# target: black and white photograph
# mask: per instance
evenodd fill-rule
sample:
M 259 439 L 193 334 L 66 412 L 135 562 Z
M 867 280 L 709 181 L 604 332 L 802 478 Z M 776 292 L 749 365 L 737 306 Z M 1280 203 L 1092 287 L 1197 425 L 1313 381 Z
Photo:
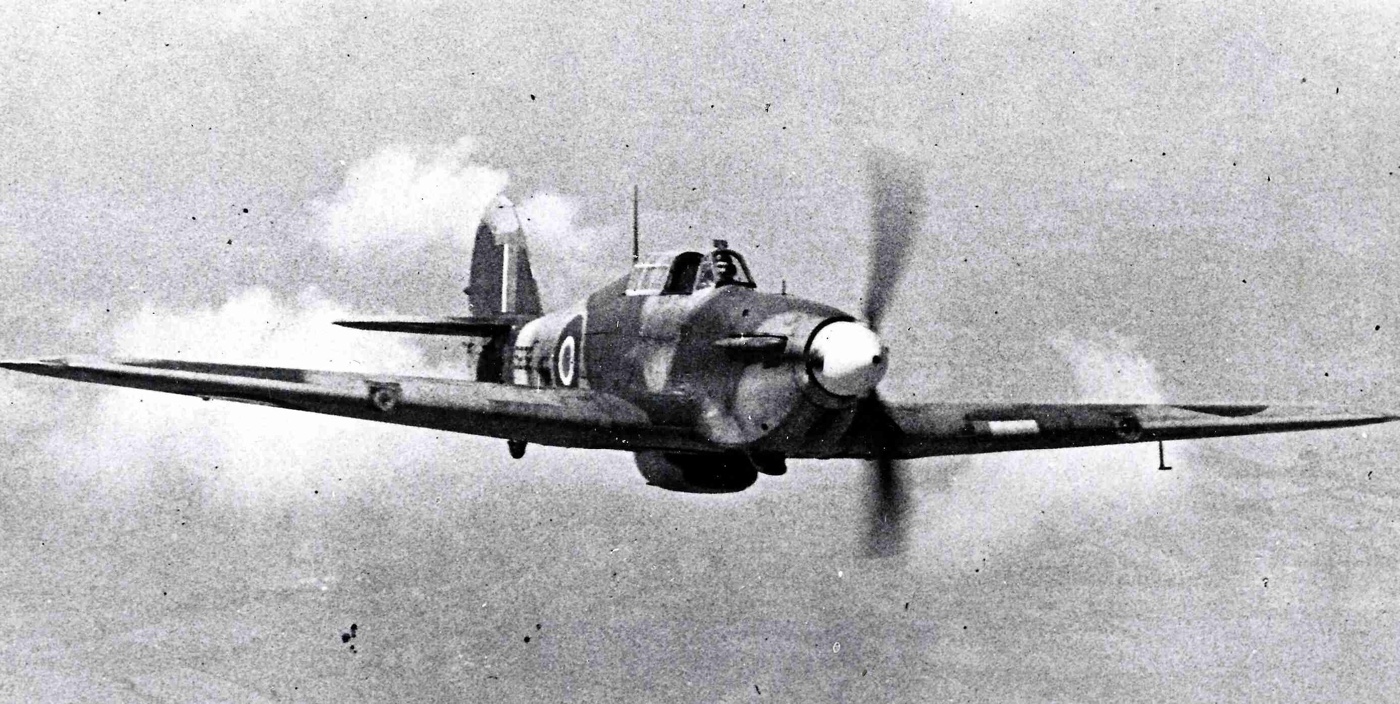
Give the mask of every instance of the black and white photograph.
M 1400 182 L 1400 4 L 1382 1 L 997 0 L 542 2 L 535 0 L 17 0 L 0 5 L 0 702 L 1388 702 L 1400 688 Z

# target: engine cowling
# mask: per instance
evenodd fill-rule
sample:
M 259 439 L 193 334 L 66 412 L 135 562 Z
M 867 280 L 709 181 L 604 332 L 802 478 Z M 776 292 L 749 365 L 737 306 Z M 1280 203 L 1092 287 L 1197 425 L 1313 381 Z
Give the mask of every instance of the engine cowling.
M 758 467 L 745 454 L 736 452 L 718 453 L 683 453 L 637 452 L 634 456 L 639 471 L 649 484 L 672 491 L 691 493 L 731 493 L 741 491 L 753 485 L 757 481 Z

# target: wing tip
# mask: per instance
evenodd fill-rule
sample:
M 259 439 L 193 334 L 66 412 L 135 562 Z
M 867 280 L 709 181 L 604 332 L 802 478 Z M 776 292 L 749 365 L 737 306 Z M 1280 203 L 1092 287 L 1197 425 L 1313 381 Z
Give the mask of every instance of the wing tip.
M 1400 414 L 1390 409 L 1374 409 L 1343 406 L 1323 406 L 1314 410 L 1317 414 L 1336 421 L 1338 425 L 1367 425 L 1400 421 Z
M 0 368 L 10 369 L 15 371 L 28 372 L 37 372 L 41 370 L 68 366 L 71 358 L 65 357 L 45 357 L 43 358 L 13 359 L 0 360 Z
M 1389 409 L 1381 409 L 1343 405 L 1310 405 L 1262 404 L 1254 406 L 1206 405 L 1176 405 L 1175 407 L 1184 410 L 1229 418 L 1246 419 L 1250 417 L 1268 418 L 1282 416 L 1329 418 L 1367 423 L 1380 423 L 1400 420 L 1400 411 Z
M 1374 423 L 1382 423 L 1400 420 L 1400 412 L 1389 409 L 1358 408 L 1343 406 L 1326 408 L 1331 415 L 1354 418 L 1360 421 Z

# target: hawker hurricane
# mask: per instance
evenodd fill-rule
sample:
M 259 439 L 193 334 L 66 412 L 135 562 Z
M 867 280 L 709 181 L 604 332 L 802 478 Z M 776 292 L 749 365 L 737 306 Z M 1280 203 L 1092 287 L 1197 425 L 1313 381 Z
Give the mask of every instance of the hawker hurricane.
M 898 551 L 906 509 L 902 461 L 933 456 L 1164 441 L 1365 425 L 1396 420 L 1398 416 L 1322 407 L 1280 407 L 1257 404 L 1076 404 L 1004 402 L 898 402 L 882 399 L 877 389 L 891 358 L 879 332 L 912 244 L 921 231 L 926 196 L 919 170 L 904 161 L 878 157 L 871 160 L 871 248 L 863 309 L 854 314 L 822 303 L 760 288 L 741 253 L 719 240 L 706 247 L 641 256 L 637 250 L 635 198 L 631 271 L 561 311 L 543 312 L 521 225 L 508 202 L 499 199 L 477 229 L 470 272 L 467 316 L 349 320 L 337 324 L 364 330 L 464 337 L 470 379 L 322 371 L 182 360 L 64 357 L 0 362 L 0 366 L 29 373 L 506 439 L 511 456 L 519 458 L 533 445 L 630 451 L 643 478 L 659 488 L 685 492 L 739 492 L 762 476 L 783 476 L 789 459 L 864 459 L 870 479 L 868 550 L 880 556 Z

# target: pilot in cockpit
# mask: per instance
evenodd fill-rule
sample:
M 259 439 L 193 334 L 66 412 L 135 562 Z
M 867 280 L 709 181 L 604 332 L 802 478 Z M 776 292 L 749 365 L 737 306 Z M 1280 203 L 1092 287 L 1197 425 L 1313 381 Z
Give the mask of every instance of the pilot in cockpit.
M 738 286 L 753 288 L 754 284 L 740 255 L 729 249 L 726 240 L 714 240 L 714 248 L 702 264 L 696 288 Z
M 738 266 L 731 253 L 724 251 L 719 251 L 712 254 L 715 279 L 713 284 L 716 288 L 738 283 Z
M 741 255 L 729 249 L 724 240 L 715 240 L 714 248 L 707 256 L 695 251 L 657 255 L 652 262 L 636 265 L 628 283 L 627 295 L 687 295 L 704 290 L 733 286 L 752 288 L 756 286 Z

